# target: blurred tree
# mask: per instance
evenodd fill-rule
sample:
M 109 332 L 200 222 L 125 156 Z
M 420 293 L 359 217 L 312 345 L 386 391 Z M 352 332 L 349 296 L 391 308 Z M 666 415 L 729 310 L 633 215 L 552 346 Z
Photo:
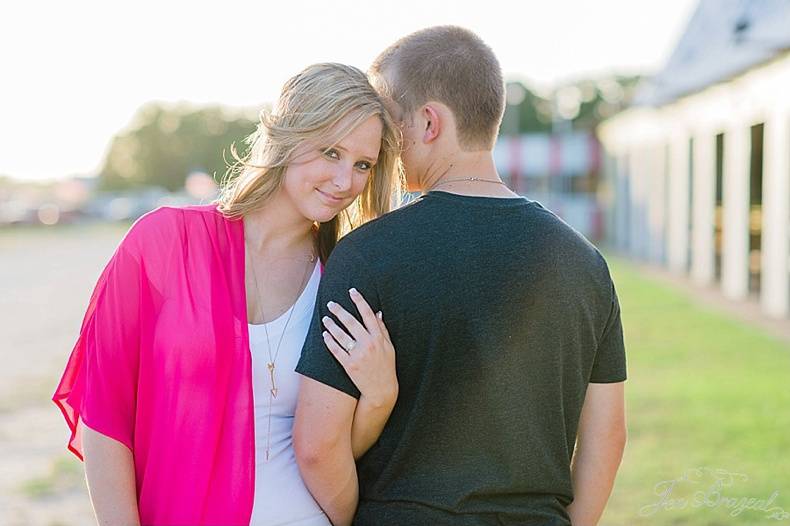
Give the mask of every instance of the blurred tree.
M 602 121 L 610 117 L 629 106 L 634 96 L 641 77 L 637 76 L 614 76 L 601 78 L 580 80 L 573 84 L 579 91 L 580 95 L 579 106 L 577 114 L 572 120 L 573 129 L 586 130 L 592 130 Z
M 547 117 L 541 113 L 546 107 L 550 107 L 550 102 L 536 94 L 521 82 L 508 82 L 506 86 L 507 102 L 500 133 L 506 135 L 550 131 L 551 125 L 551 116 Z
M 147 104 L 139 110 L 130 129 L 119 134 L 113 139 L 100 174 L 99 189 L 114 190 L 145 186 L 161 186 L 171 191 L 183 188 L 186 177 L 191 171 L 200 170 L 212 175 L 218 181 L 224 176 L 227 167 L 222 154 L 231 162 L 230 145 L 235 141 L 240 154 L 245 151 L 244 138 L 255 130 L 256 122 L 244 117 L 229 117 L 221 107 L 209 107 L 198 109 L 182 107 L 166 108 L 157 104 Z
M 132 126 L 113 139 L 100 174 L 98 189 L 113 190 L 147 186 L 161 186 L 172 191 L 182 189 L 189 172 L 200 170 L 211 175 L 219 182 L 226 172 L 227 166 L 223 157 L 232 162 L 230 146 L 234 141 L 241 155 L 247 150 L 242 140 L 255 130 L 257 122 L 245 117 L 231 116 L 219 106 L 197 109 L 190 107 L 166 107 L 153 103 L 142 107 L 134 118 Z M 632 98 L 639 77 L 611 76 L 578 80 L 561 85 L 545 97 L 538 94 L 520 82 L 507 82 L 507 104 L 500 133 L 505 135 L 550 132 L 562 123 L 564 129 L 591 130 L 600 122 L 626 107 Z
M 614 75 L 605 77 L 582 79 L 566 83 L 555 88 L 546 96 L 542 96 L 531 90 L 521 82 L 507 82 L 507 102 L 500 133 L 506 135 L 529 133 L 550 133 L 560 122 L 577 130 L 592 130 L 603 120 L 624 109 L 631 102 L 640 76 L 620 76 Z

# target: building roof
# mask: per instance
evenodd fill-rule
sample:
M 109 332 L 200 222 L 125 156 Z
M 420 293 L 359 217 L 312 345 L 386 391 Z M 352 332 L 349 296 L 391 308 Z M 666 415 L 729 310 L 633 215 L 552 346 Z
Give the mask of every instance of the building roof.
M 698 5 L 675 49 L 664 67 L 659 73 L 643 82 L 636 94 L 634 104 L 659 106 L 737 75 L 771 59 L 790 48 L 790 0 L 701 0 Z

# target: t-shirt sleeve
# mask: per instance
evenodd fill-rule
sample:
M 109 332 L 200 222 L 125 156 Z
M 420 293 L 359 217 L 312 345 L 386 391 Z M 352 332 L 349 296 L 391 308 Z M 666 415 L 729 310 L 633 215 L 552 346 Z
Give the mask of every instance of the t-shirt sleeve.
M 350 243 L 340 243 L 334 250 L 327 263 L 319 288 L 311 325 L 296 368 L 296 372 L 334 388 L 358 399 L 361 393 L 340 364 L 326 347 L 322 335 L 324 329 L 321 318 L 328 315 L 338 321 L 328 310 L 327 302 L 334 301 L 361 320 L 358 312 L 349 295 L 349 289 L 353 287 L 359 291 L 375 312 L 379 310 L 379 298 L 375 285 L 369 275 L 366 263 Z
M 142 274 L 140 262 L 127 245 L 128 235 L 118 247 L 101 274 L 91 296 L 76 343 L 72 351 L 61 379 L 52 399 L 61 410 L 71 431 L 68 448 L 81 459 L 83 458 L 81 439 L 78 427 L 83 424 L 124 444 L 131 450 L 133 445 L 139 354 L 140 299 Z
M 619 301 L 613 282 L 611 288 L 611 307 L 608 319 L 597 347 L 590 379 L 590 383 L 612 383 L 625 381 L 627 377 L 625 349 Z

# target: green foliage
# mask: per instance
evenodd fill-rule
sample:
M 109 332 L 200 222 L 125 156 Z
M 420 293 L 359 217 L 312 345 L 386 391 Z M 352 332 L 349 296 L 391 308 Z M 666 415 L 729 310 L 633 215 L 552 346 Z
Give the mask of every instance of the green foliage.
M 230 118 L 220 107 L 209 107 L 200 109 L 182 108 L 168 108 L 155 104 L 149 104 L 140 109 L 131 128 L 117 135 L 113 140 L 100 175 L 100 188 L 104 190 L 115 190 L 146 186 L 160 186 L 172 191 L 181 189 L 188 174 L 196 170 L 206 172 L 219 181 L 225 173 L 227 166 L 223 157 L 232 162 L 230 154 L 230 145 L 235 142 L 240 153 L 246 150 L 242 140 L 255 130 L 255 122 L 244 117 Z

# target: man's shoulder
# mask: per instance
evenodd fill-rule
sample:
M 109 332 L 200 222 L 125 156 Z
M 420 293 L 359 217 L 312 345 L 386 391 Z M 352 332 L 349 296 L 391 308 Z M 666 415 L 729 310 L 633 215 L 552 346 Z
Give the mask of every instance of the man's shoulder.
M 546 234 L 547 241 L 546 250 L 551 254 L 550 258 L 553 268 L 552 273 L 560 279 L 559 284 L 575 284 L 571 287 L 579 293 L 583 290 L 594 291 L 595 296 L 601 298 L 602 304 L 606 305 L 611 295 L 612 285 L 612 278 L 608 263 L 599 247 L 553 212 L 548 212 L 553 216 L 547 219 Z
M 527 220 L 542 234 L 547 236 L 558 245 L 567 247 L 570 250 L 580 251 L 595 256 L 600 256 L 599 250 L 590 240 L 562 218 L 556 213 L 550 210 L 537 201 L 533 201 L 532 213 L 531 218 Z
M 421 223 L 420 218 L 424 204 L 417 200 L 385 214 L 362 225 L 353 230 L 340 239 L 331 254 L 326 266 L 326 272 L 330 273 L 339 268 L 348 269 L 353 268 L 357 271 L 363 271 L 362 267 L 375 266 L 374 261 L 384 259 L 397 259 L 405 254 L 403 250 L 404 243 Z
M 407 235 L 411 227 L 419 222 L 420 218 L 426 211 L 425 203 L 419 198 L 396 209 L 370 221 L 353 230 L 341 239 L 338 245 L 363 246 L 373 243 L 389 243 L 381 236 L 386 235 L 390 241 L 392 236 Z

